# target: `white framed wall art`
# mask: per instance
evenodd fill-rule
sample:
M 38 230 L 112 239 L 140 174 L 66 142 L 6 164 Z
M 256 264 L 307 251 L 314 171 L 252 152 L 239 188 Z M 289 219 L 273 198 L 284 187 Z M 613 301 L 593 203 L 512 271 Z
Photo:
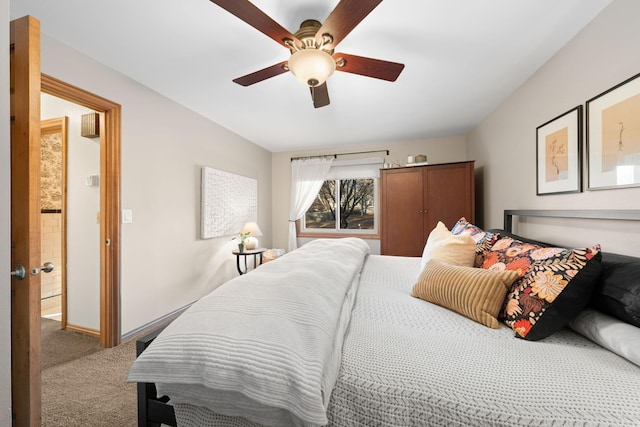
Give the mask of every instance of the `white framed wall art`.
M 201 182 L 201 238 L 206 239 L 237 234 L 245 222 L 257 221 L 257 180 L 228 172 L 208 167 L 203 167 Z

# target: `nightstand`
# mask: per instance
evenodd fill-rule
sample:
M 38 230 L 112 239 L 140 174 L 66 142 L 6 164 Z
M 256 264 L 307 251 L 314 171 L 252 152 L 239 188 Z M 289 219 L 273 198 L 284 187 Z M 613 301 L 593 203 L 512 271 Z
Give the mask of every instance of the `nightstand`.
M 237 269 L 240 275 L 246 274 L 248 270 L 247 263 L 247 257 L 252 255 L 253 259 L 254 269 L 258 266 L 262 264 L 263 260 L 263 253 L 268 249 L 264 248 L 258 248 L 254 249 L 245 249 L 242 253 L 237 250 L 233 250 L 232 253 L 236 255 L 237 263 Z M 241 267 L 241 257 L 245 258 L 244 259 L 244 268 Z

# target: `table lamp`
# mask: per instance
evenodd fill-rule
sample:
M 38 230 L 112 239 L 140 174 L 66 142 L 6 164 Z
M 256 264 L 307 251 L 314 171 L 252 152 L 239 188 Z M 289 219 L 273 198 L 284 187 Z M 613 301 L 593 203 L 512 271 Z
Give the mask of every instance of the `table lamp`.
M 258 241 L 256 236 L 261 236 L 263 235 L 256 222 L 246 222 L 239 233 L 244 234 L 249 233 L 249 237 L 246 239 L 245 248 L 249 250 L 255 249 L 258 245 Z

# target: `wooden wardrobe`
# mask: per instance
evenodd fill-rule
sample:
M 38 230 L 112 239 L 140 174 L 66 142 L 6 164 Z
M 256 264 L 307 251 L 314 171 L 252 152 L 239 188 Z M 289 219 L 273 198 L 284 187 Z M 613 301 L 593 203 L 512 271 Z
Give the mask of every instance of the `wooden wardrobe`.
M 474 161 L 385 169 L 381 170 L 381 212 L 380 223 L 382 255 L 411 256 L 421 256 L 428 236 L 440 220 L 450 229 L 463 216 L 473 224 L 475 219 Z

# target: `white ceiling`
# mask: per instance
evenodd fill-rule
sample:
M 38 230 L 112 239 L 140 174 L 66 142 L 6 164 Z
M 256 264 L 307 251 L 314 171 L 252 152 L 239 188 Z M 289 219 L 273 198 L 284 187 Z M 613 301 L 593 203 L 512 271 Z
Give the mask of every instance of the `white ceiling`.
M 17 18 L 28 14 L 40 19 L 42 32 L 128 76 L 259 145 L 273 152 L 367 143 L 386 142 L 465 134 L 483 119 L 603 9 L 611 0 L 385 0 L 339 44 L 336 51 L 403 63 L 406 67 L 394 83 L 337 71 L 327 82 L 331 105 L 318 109 L 313 108 L 309 91 L 288 72 L 245 88 L 234 83 L 232 79 L 288 59 L 288 50 L 208 0 L 10 0 L 10 17 Z M 323 22 L 338 0 L 253 0 L 254 4 L 293 34 L 303 20 L 312 18 Z

